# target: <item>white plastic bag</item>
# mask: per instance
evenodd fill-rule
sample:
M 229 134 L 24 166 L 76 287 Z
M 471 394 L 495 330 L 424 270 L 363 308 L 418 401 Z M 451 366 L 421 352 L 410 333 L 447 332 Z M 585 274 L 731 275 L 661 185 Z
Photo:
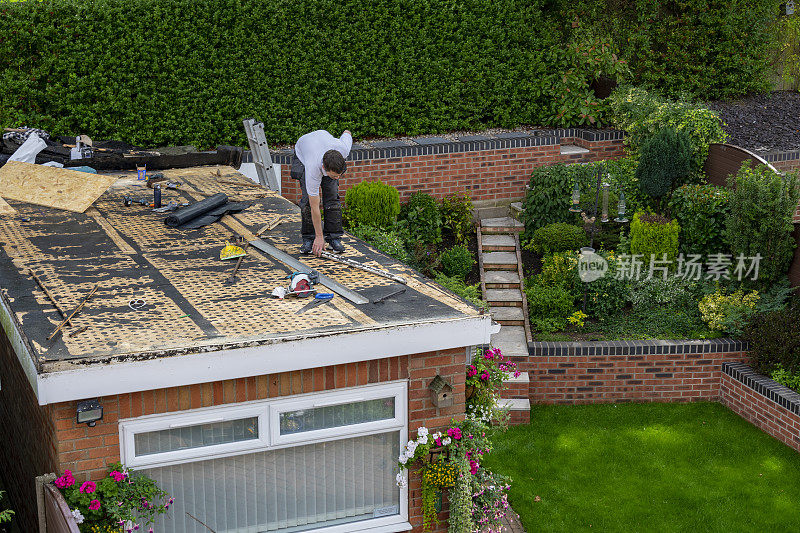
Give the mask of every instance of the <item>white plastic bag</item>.
M 63 164 L 55 161 L 51 161 L 49 162 L 43 163 L 43 166 L 55 167 L 58 168 L 63 168 L 64 166 Z
M 30 163 L 35 163 L 36 157 L 47 145 L 45 141 L 40 138 L 36 133 L 31 133 L 27 140 L 12 154 L 8 161 L 16 161 Z

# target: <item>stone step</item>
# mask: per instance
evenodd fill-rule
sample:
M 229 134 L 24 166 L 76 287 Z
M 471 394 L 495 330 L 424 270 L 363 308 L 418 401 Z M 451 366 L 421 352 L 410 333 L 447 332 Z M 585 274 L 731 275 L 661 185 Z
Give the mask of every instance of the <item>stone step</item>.
M 496 307 L 511 306 L 522 307 L 522 292 L 518 289 L 486 289 L 486 299 L 490 307 Z
M 485 252 L 482 256 L 484 270 L 517 270 L 517 257 L 515 252 L 505 252 L 499 251 L 497 252 Z
M 484 281 L 486 289 L 518 289 L 520 286 L 519 275 L 517 271 L 513 270 L 485 270 L 484 275 Z
M 493 346 L 500 349 L 504 357 L 528 357 L 529 353 L 524 326 L 502 326 L 498 333 L 492 335 L 491 342 Z
M 500 251 L 508 251 L 515 252 L 516 246 L 515 238 L 511 235 L 503 234 L 490 234 L 486 235 L 482 235 L 482 239 L 481 242 L 483 252 Z
M 530 382 L 528 372 L 521 372 L 519 376 L 515 377 L 511 375 L 503 382 L 506 384 L 518 384 L 522 383 L 526 384 Z
M 524 209 L 523 204 L 522 202 L 512 202 L 509 207 L 510 207 L 510 212 L 513 218 L 519 219 L 519 217 Z
M 521 233 L 524 229 L 524 225 L 517 220 L 507 216 L 504 217 L 481 219 L 481 229 L 482 233 L 495 233 Z
M 562 144 L 560 148 L 560 154 L 565 155 L 586 154 L 590 152 L 590 150 L 576 145 Z
M 495 321 L 505 326 L 524 326 L 524 316 L 522 306 L 496 306 L 489 309 L 490 314 Z
M 485 219 L 502 218 L 509 215 L 509 210 L 508 206 L 488 206 L 484 207 L 478 207 L 473 210 L 473 220 L 477 222 Z

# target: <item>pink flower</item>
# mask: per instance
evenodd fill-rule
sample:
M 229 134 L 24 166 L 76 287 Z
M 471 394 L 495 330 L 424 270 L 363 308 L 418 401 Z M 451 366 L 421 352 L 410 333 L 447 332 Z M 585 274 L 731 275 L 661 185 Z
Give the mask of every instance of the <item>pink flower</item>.
M 79 489 L 79 492 L 87 494 L 90 494 L 96 491 L 96 485 L 93 481 L 88 481 L 83 483 Z
M 70 470 L 65 470 L 65 474 L 55 480 L 54 483 L 59 489 L 64 489 L 70 487 L 75 484 L 75 480 Z
M 455 427 L 457 428 L 449 428 L 447 431 L 448 436 L 449 436 L 456 440 L 460 440 L 462 436 L 460 428 Z
M 90 510 L 96 510 L 100 509 L 101 505 L 100 501 L 96 499 L 95 499 L 90 502 L 89 507 Z
M 477 374 L 477 370 L 474 365 L 469 365 L 467 373 L 468 377 L 471 377 Z
M 113 481 L 119 482 L 125 479 L 125 475 L 124 474 L 116 470 L 109 473 L 109 476 L 115 480 Z
M 484 354 L 484 359 L 491 360 L 492 360 L 494 356 L 492 352 L 493 351 L 487 350 Z
M 470 471 L 472 475 L 476 475 L 477 473 L 479 464 L 476 461 L 470 460 Z
M 481 379 L 484 380 L 488 381 L 490 376 L 489 375 L 487 372 L 483 372 L 480 376 Z

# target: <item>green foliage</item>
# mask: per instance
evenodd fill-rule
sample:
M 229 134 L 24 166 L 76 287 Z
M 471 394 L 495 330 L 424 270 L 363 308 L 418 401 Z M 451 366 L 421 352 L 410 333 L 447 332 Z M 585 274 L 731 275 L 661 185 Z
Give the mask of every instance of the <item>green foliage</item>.
M 669 220 L 651 213 L 637 212 L 631 222 L 630 237 L 630 254 L 641 255 L 644 266 L 649 267 L 651 260 L 661 261 L 666 253 L 667 261 L 673 262 L 678 254 L 680 226 L 675 220 Z
M 534 283 L 524 289 L 527 300 L 530 320 L 539 332 L 548 333 L 564 329 L 567 323 L 567 319 L 573 312 L 573 298 L 569 291 L 561 286 L 551 286 L 538 283 Z
M 533 237 L 526 246 L 539 254 L 545 255 L 546 254 L 570 251 L 576 251 L 580 248 L 588 245 L 588 239 L 586 233 L 583 228 L 571 224 L 563 223 L 553 223 L 538 229 L 533 233 Z
M 769 68 L 770 52 L 774 38 L 773 27 L 781 0 L 556 0 L 556 4 L 567 20 L 578 19 L 597 34 L 607 36 L 619 45 L 621 55 L 629 61 L 635 83 L 657 89 L 663 93 L 675 97 L 689 96 L 709 100 L 766 92 L 769 88 L 769 81 L 765 74 Z
M 749 162 L 745 162 L 735 177 L 729 178 L 729 187 L 735 188 L 731 196 L 730 211 L 725 230 L 725 237 L 734 255 L 738 256 L 753 257 L 760 253 L 759 280 L 762 284 L 767 285 L 783 276 L 786 272 L 791 262 L 796 244 L 791 234 L 793 228 L 792 219 L 800 197 L 800 185 L 796 174 L 781 176 L 773 172 L 766 166 L 762 164 L 753 169 Z
M 730 212 L 730 200 L 732 192 L 728 188 L 709 185 L 684 185 L 674 191 L 669 201 L 670 212 L 681 227 L 680 244 L 680 251 L 685 254 L 699 254 L 705 256 L 709 254 L 727 251 L 724 236 L 726 219 Z
M 349 232 L 354 236 L 365 241 L 382 252 L 404 263 L 410 263 L 412 258 L 405 247 L 407 236 L 402 229 L 386 230 L 371 226 L 357 226 L 349 229 Z
M 348 189 L 346 193 L 344 214 L 348 225 L 365 225 L 383 228 L 389 228 L 394 224 L 400 211 L 399 194 L 396 188 L 379 181 L 374 182 L 362 182 Z
M 449 277 L 439 272 L 435 277 L 436 283 L 449 290 L 476 306 L 476 307 L 485 309 L 488 308 L 488 303 L 481 299 L 480 284 L 470 285 L 466 285 L 463 279 L 459 279 L 454 277 Z
M 587 313 L 596 318 L 601 319 L 617 313 L 624 308 L 627 303 L 629 295 L 629 282 L 618 274 L 619 264 L 614 253 L 598 252 L 608 263 L 608 270 L 604 276 L 594 281 L 586 283 L 587 305 Z M 578 283 L 583 284 L 580 280 Z
M 0 524 L 5 522 L 9 522 L 12 518 L 14 514 L 14 511 L 9 509 L 0 510 Z M 3 499 L 4 492 L 0 490 L 0 501 L 4 500 Z
M 473 511 L 472 506 L 473 482 L 470 470 L 470 464 L 466 457 L 459 454 L 453 460 L 458 472 L 455 485 L 453 489 L 450 493 L 450 507 L 451 511 L 448 523 L 448 533 L 472 533 L 475 529 L 475 524 L 473 523 L 472 516 Z
M 467 240 L 467 235 L 472 231 L 474 224 L 472 216 L 473 206 L 470 198 L 467 194 L 455 195 L 449 197 L 443 198 L 441 202 L 440 211 L 443 227 L 453 233 L 456 243 L 466 244 Z
M 779 66 L 782 80 L 786 85 L 794 90 L 800 90 L 800 17 L 796 15 L 789 17 L 782 17 L 775 26 L 776 33 L 775 40 L 776 52 L 777 58 L 776 62 Z
M 757 291 L 753 291 L 746 294 L 741 289 L 727 295 L 719 288 L 715 293 L 709 294 L 702 298 L 699 303 L 699 309 L 703 320 L 711 329 L 740 337 L 746 324 L 755 311 L 756 305 L 760 297 Z
M 653 199 L 658 200 L 666 196 L 676 184 L 683 184 L 688 177 L 690 170 L 691 148 L 689 137 L 685 132 L 678 132 L 671 128 L 664 128 L 645 141 L 642 147 L 639 162 L 635 176 L 643 193 Z
M 427 244 L 436 244 L 442 241 L 441 231 L 442 232 L 440 216 L 437 201 L 430 195 L 422 192 L 418 192 L 411 195 L 408 202 L 401 207 L 400 216 L 407 225 L 411 240 Z
M 475 262 L 472 254 L 465 245 L 456 245 L 444 251 L 439 257 L 443 271 L 446 276 L 457 278 L 463 280 L 470 272 Z
M 800 371 L 800 323 L 800 298 L 795 296 L 784 309 L 756 315 L 749 322 L 745 330 L 744 338 L 749 344 L 748 354 L 751 363 L 757 371 L 767 374 L 779 364 L 788 371 L 794 373 Z
M 664 99 L 641 88 L 633 87 L 621 87 L 613 92 L 609 99 L 614 116 L 614 124 L 627 132 L 625 142 L 631 155 L 636 159 L 648 139 L 665 128 L 670 128 L 688 135 L 691 141 L 692 158 L 691 169 L 696 176 L 701 172 L 708 154 L 708 147 L 710 143 L 724 142 L 727 138 L 718 115 L 702 105 L 687 102 Z
M 800 371 L 790 372 L 784 369 L 782 365 L 778 364 L 769 376 L 778 383 L 796 391 L 800 393 Z
M 536 277 L 537 282 L 543 285 L 564 287 L 577 296 L 578 278 L 577 271 L 578 253 L 573 251 L 550 254 L 543 258 L 542 270 Z

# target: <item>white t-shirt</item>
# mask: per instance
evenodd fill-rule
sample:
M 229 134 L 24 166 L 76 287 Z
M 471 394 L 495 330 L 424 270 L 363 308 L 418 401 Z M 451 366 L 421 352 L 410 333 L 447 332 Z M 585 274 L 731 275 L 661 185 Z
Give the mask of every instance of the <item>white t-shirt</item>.
M 345 158 L 349 155 L 352 145 L 352 135 L 346 131 L 338 140 L 325 130 L 317 130 L 304 135 L 299 138 L 294 148 L 296 155 L 305 167 L 305 183 L 308 196 L 318 196 L 322 178 L 325 173 L 322 160 L 325 153 L 330 150 L 337 150 Z

